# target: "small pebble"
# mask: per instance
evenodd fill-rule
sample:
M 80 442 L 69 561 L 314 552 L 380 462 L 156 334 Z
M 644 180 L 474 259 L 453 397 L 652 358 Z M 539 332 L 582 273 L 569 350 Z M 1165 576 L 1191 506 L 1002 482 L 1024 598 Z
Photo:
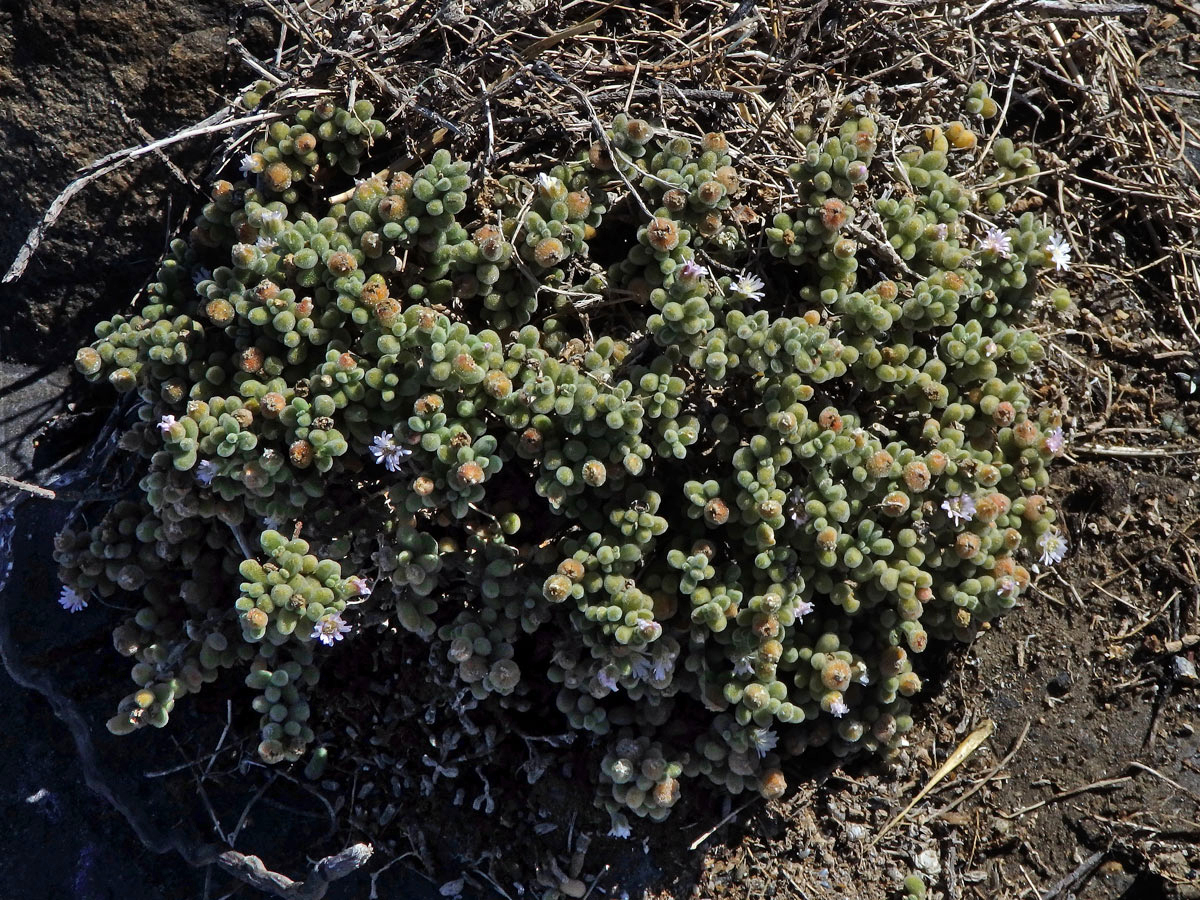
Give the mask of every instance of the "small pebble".
M 1172 667 L 1173 675 L 1176 681 L 1186 685 L 1195 685 L 1200 682 L 1195 664 L 1190 660 L 1182 656 L 1175 656 L 1172 660 Z
M 568 897 L 577 898 L 582 898 L 587 892 L 586 886 L 580 879 L 568 878 L 562 881 L 559 886 L 559 890 Z
M 1069 691 L 1072 685 L 1073 681 L 1072 677 L 1069 672 L 1061 671 L 1054 678 L 1050 680 L 1047 686 L 1047 690 L 1052 696 L 1059 697 L 1065 696 Z
M 916 866 L 924 872 L 930 875 L 939 875 L 942 869 L 938 853 L 936 849 L 930 848 L 923 851 L 916 856 L 915 861 Z

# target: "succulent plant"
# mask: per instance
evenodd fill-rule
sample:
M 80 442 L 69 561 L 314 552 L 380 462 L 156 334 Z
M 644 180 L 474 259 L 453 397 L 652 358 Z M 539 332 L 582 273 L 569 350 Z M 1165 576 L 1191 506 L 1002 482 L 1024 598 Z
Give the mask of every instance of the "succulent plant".
M 777 797 L 786 787 L 780 763 L 820 744 L 839 752 L 890 746 L 912 725 L 910 699 L 921 690 L 919 658 L 931 639 L 970 640 L 987 621 L 1014 605 L 1029 581 L 1030 554 L 1062 558 L 1054 511 L 1044 500 L 1047 462 L 1063 449 L 1060 414 L 1036 406 L 1023 379 L 1043 353 L 1027 322 L 1051 255 L 1051 229 L 1031 213 L 1000 218 L 1010 183 L 1037 174 L 1029 152 L 997 139 L 973 181 L 958 160 L 979 152 L 962 122 L 931 128 L 889 161 L 876 158 L 880 127 L 861 110 L 820 141 L 808 125 L 797 130 L 790 194 L 771 201 L 748 189 L 729 138 L 714 132 L 692 139 L 620 114 L 602 139 L 548 169 L 516 166 L 481 186 L 469 163 L 440 148 L 410 171 L 379 171 L 345 186 L 389 136 L 366 100 L 346 109 L 326 100 L 266 129 L 232 181 L 219 180 L 187 241 L 175 241 L 139 313 L 103 322 L 76 360 L 81 374 L 138 396 L 138 419 L 122 440 L 141 475 L 136 496 L 114 503 L 96 526 L 64 531 L 55 547 L 65 583 L 77 594 L 140 596 L 138 612 L 113 633 L 137 684 L 108 725 L 116 733 L 165 724 L 176 701 L 233 668 L 244 677 L 261 720 L 260 757 L 269 762 L 300 759 L 312 744 L 322 662 L 388 619 L 434 647 L 478 701 L 516 710 L 542 704 L 607 747 L 596 778 L 617 834 L 628 830 L 627 814 L 664 819 L 690 779 Z M 971 87 L 966 118 L 996 112 L 985 91 Z M 639 193 L 649 218 L 618 201 L 627 184 Z

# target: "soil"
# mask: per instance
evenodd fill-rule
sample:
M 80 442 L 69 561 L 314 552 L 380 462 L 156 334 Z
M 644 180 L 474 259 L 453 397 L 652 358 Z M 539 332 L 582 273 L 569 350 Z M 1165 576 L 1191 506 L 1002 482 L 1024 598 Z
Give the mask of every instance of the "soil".
M 906 874 L 922 869 L 946 898 L 1075 896 L 1089 900 L 1200 896 L 1200 709 L 1195 672 L 1200 630 L 1200 474 L 1200 340 L 1187 330 L 1197 317 L 1153 264 L 1163 253 L 1140 222 L 1117 213 L 1086 249 L 1090 264 L 1076 267 L 1069 281 L 1077 309 L 1045 326 L 1041 395 L 1071 416 L 1072 447 L 1054 472 L 1054 486 L 1073 548 L 1067 562 L 1039 575 L 1030 598 L 964 652 L 947 655 L 907 747 L 892 761 L 855 761 L 815 773 L 780 802 L 750 802 L 721 827 L 725 810 L 692 809 L 648 837 L 650 852 L 598 838 L 582 869 L 598 896 L 785 898 L 895 897 Z M 0 264 L 8 265 L 26 234 L 78 167 L 108 153 L 202 118 L 248 76 L 229 49 L 230 36 L 260 53 L 274 40 L 272 26 L 254 5 L 234 2 L 0 1 L 1 189 L 9 200 L 8 227 L 0 233 Z M 171 150 L 172 167 L 150 158 L 92 184 L 68 207 L 17 284 L 0 286 L 0 472 L 40 483 L 70 468 L 99 427 L 107 400 L 68 375 L 70 359 L 94 322 L 125 306 L 148 277 L 204 177 L 186 145 Z M 6 898 L 219 897 L 230 887 L 209 868 L 189 866 L 166 845 L 145 849 L 114 804 L 136 820 L 143 772 L 182 759 L 164 736 L 129 756 L 96 738 L 101 764 L 81 765 L 68 708 L 8 682 L 0 709 L 1 859 L 23 859 L 21 880 L 4 882 Z M 1144 84 L 1185 92 L 1161 96 L 1193 126 L 1200 18 L 1181 5 L 1135 26 Z M 80 654 L 73 700 L 87 699 L 87 673 L 106 672 L 101 635 L 69 633 L 46 645 L 14 640 L 5 650 L 15 671 Z M 924 788 L 951 752 L 988 719 L 996 724 L 992 735 L 876 844 L 873 837 Z M 496 824 L 450 803 L 427 804 L 425 835 L 475 831 L 503 850 Z M 52 596 L 53 568 L 29 547 L 0 604 L 12 611 L 20 596 Z M 272 831 L 292 813 L 274 809 L 251 818 L 249 840 L 300 863 L 309 847 Z M 555 811 L 576 807 L 565 777 L 531 793 L 527 804 Z M 451 881 L 454 858 L 433 848 L 438 868 L 407 879 L 406 889 Z M 392 872 L 417 872 L 425 853 L 419 835 L 367 871 L 413 855 Z M 192 849 L 214 840 L 200 813 L 182 813 Z M 212 803 L 227 826 L 245 793 L 236 784 Z M 108 777 L 121 788 L 104 800 L 81 782 L 85 772 Z M 467 892 L 492 893 L 486 880 L 460 856 Z M 220 729 L 221 709 L 200 709 L 194 726 Z M 367 896 L 366 874 L 341 884 L 345 896 Z M 50 504 L 28 504 L 45 528 L 52 527 Z M 543 842 L 569 852 L 564 827 Z M 170 801 L 195 804 L 184 783 Z M 687 848 L 711 829 L 701 850 Z
M 108 153 L 143 141 L 144 132 L 159 136 L 206 116 L 229 85 L 234 66 L 225 42 L 233 35 L 261 51 L 265 20 L 236 3 L 214 0 L 61 3 L 53 0 L 3 0 L 0 9 L 0 190 L 6 198 L 0 253 L 6 270 L 30 230 L 79 168 Z M 81 449 L 92 440 L 111 400 L 98 398 L 69 372 L 75 346 L 87 340 L 93 322 L 122 308 L 153 273 L 167 237 L 195 196 L 190 182 L 202 177 L 199 155 L 185 146 L 172 154 L 173 171 L 159 158 L 131 165 L 91 185 L 68 206 L 17 284 L 0 284 L 0 474 L 46 482 L 72 465 Z M 13 900 L 201 897 L 210 873 L 184 865 L 169 844 L 147 848 L 111 801 L 84 781 L 92 772 L 81 762 L 71 707 L 2 677 L 4 702 L 0 704 L 1 859 L 21 862 L 7 867 L 0 894 Z M 0 605 L 15 615 L 18 595 L 53 597 L 53 564 L 42 558 L 39 570 L 14 573 Z M 24 642 L 5 656 L 10 672 L 30 674 Z M 79 653 L 74 634 L 57 651 Z

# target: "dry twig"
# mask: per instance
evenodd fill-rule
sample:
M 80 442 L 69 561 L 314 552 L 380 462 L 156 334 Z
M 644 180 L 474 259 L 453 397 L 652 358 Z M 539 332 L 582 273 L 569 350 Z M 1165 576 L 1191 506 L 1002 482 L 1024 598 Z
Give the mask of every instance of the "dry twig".
M 1116 778 L 1102 779 L 1085 785 L 1059 792 L 1047 798 L 1014 811 L 1000 814 L 1003 818 L 1010 819 L 1017 818 L 1055 802 L 1089 792 L 1099 790 L 1103 790 L 1123 784 L 1132 780 L 1132 776 L 1121 776 Z
M 284 900 L 320 900 L 326 893 L 330 883 L 355 871 L 368 861 L 373 851 L 371 845 L 359 843 L 315 863 L 305 881 L 297 882 L 284 875 L 269 870 L 258 857 L 245 855 L 232 849 L 217 856 L 217 863 L 227 872 L 250 886 Z
M 40 222 L 31 230 L 16 257 L 0 283 L 10 283 L 20 278 L 45 234 L 63 213 L 73 198 L 92 182 L 136 159 L 149 154 L 158 153 L 164 148 L 186 140 L 274 120 L 280 116 L 276 113 L 261 113 L 233 118 L 233 108 L 225 108 L 202 122 L 182 129 L 167 137 L 111 153 L 82 169 L 80 175 L 66 187 L 52 203 Z
M 900 821 L 939 783 L 969 758 L 992 734 L 995 726 L 993 721 L 988 719 L 963 740 L 910 803 L 887 823 L 876 835 L 871 842 L 871 847 L 876 844 Z

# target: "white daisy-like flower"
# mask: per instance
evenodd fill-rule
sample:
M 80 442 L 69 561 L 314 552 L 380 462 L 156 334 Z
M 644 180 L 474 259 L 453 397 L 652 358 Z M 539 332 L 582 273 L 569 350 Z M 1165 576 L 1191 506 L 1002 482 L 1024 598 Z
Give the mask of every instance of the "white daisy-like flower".
M 212 271 L 206 267 L 199 267 L 193 272 L 192 277 L 193 286 L 198 286 L 201 282 L 209 280 L 212 278 Z
M 740 657 L 735 661 L 734 665 L 733 674 L 741 676 L 748 676 L 753 674 L 756 657 L 754 653 L 750 653 Z
M 393 433 L 389 431 L 385 430 L 373 438 L 372 444 L 369 449 L 376 457 L 376 463 L 383 462 L 383 457 L 395 446 Z
M 976 511 L 976 505 L 974 499 L 966 493 L 947 498 L 940 506 L 951 520 L 952 524 L 958 525 L 968 521 L 973 517 Z
M 652 668 L 650 681 L 653 686 L 662 685 L 668 681 L 674 669 L 675 658 L 673 654 L 668 651 L 663 651 L 655 654 Z
M 172 415 L 164 415 L 156 426 L 164 436 L 178 423 L 177 419 Z
M 1055 529 L 1049 529 L 1037 538 L 1036 545 L 1041 552 L 1039 560 L 1043 565 L 1053 565 L 1065 558 L 1067 551 L 1067 543 L 1060 533 Z
M 631 664 L 631 674 L 634 679 L 641 681 L 648 681 L 653 675 L 654 664 L 652 659 L 643 651 L 638 651 L 632 655 L 630 660 Z
M 546 173 L 539 173 L 537 180 L 538 187 L 542 194 L 552 199 L 561 198 L 566 192 L 565 186 L 558 178 Z
M 217 473 L 217 466 L 212 460 L 202 460 L 196 466 L 194 472 L 194 476 L 199 483 L 204 486 L 210 485 L 214 477 Z
M 1056 271 L 1061 272 L 1068 271 L 1071 263 L 1071 247 L 1064 237 L 1056 232 L 1049 239 L 1046 249 L 1050 257 L 1050 261 L 1055 265 Z
M 1002 575 L 996 581 L 996 592 L 999 596 L 1004 597 L 1015 596 L 1019 589 L 1019 583 L 1016 578 L 1011 575 Z
M 778 735 L 769 728 L 754 728 L 750 734 L 750 742 L 760 758 L 764 757 L 777 746 L 778 740 Z
M 61 591 L 58 600 L 59 605 L 65 610 L 71 613 L 75 613 L 81 611 L 88 606 L 87 596 L 76 591 L 72 588 L 64 586 Z
M 630 825 L 626 817 L 620 813 L 612 813 L 611 818 L 612 826 L 607 836 L 623 839 L 628 839 L 631 835 L 631 830 Z
M 242 158 L 240 165 L 240 169 L 243 176 L 248 177 L 253 174 L 262 173 L 264 160 L 262 157 L 255 154 L 245 154 Z
M 837 699 L 830 704 L 829 713 L 835 717 L 840 718 L 844 716 L 849 712 L 849 708 L 842 699 Z
M 757 302 L 764 298 L 765 281 L 754 275 L 744 275 L 730 285 L 730 289 L 733 293 L 743 299 Z
M 949 232 L 949 227 L 945 222 L 940 224 L 936 225 L 934 229 L 936 238 L 941 241 L 947 240 Z
M 383 431 L 374 438 L 369 450 L 375 457 L 376 464 L 383 464 L 390 473 L 398 471 L 406 458 L 410 456 L 412 451 L 396 443 L 392 433 L 388 431 Z
M 261 251 L 266 252 L 276 248 L 276 242 L 268 236 L 261 236 L 257 238 L 254 246 Z
M 282 520 L 274 516 L 265 516 L 262 520 L 265 529 L 269 530 L 278 531 L 282 528 L 283 524 Z
M 315 624 L 311 635 L 312 639 L 316 640 L 329 647 L 343 639 L 344 635 L 352 630 L 350 625 L 344 622 L 339 613 L 332 613 L 321 617 Z
M 681 277 L 688 280 L 698 280 L 708 274 L 708 269 L 704 266 L 697 263 L 693 260 L 687 260 L 679 270 Z
M 284 220 L 284 214 L 280 211 L 269 209 L 262 209 L 259 214 L 262 226 L 269 226 L 277 223 L 281 224 Z
M 796 622 L 798 623 L 807 615 L 814 611 L 814 605 L 808 601 L 801 601 L 797 603 L 795 611 Z
M 984 236 L 979 239 L 979 246 L 982 251 L 989 251 L 1002 258 L 1010 258 L 1012 251 L 1012 241 L 1010 236 L 1000 228 L 994 227 L 988 230 Z
M 360 597 L 366 597 L 371 594 L 372 588 L 367 580 L 359 576 L 351 576 L 347 581 L 347 585 Z

